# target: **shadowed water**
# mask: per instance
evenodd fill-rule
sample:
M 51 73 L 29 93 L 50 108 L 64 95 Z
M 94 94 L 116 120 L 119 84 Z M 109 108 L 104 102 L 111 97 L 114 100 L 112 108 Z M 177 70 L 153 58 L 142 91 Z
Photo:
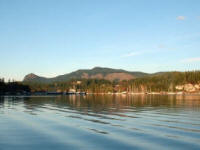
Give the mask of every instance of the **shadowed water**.
M 109 95 L 89 95 L 87 96 L 69 96 L 47 97 L 0 97 L 0 150 L 48 150 L 52 149 L 57 150 L 124 150 L 132 149 L 137 150 L 145 150 L 149 149 L 156 150 L 167 150 L 171 149 L 176 150 L 200 150 L 200 96 L 196 95 L 175 96 L 147 95 L 130 96 L 122 95 L 115 96 Z

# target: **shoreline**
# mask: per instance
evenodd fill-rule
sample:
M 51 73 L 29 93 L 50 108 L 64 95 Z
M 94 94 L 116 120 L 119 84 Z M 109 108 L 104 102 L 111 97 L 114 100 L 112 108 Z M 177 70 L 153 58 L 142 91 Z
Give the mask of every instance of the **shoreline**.
M 135 92 L 129 93 L 88 93 L 85 92 L 81 93 L 41 93 L 37 94 L 39 93 L 22 94 L 8 94 L 0 95 L 0 97 L 6 97 L 15 96 L 13 97 L 21 96 L 25 97 L 42 96 L 48 97 L 49 96 L 71 96 L 73 95 L 78 96 L 95 95 L 120 95 L 118 96 L 123 95 L 123 96 L 134 95 L 200 95 L 200 92 L 195 92 L 191 93 L 187 92 L 149 92 L 143 93 L 145 92 L 141 92 L 133 93 Z

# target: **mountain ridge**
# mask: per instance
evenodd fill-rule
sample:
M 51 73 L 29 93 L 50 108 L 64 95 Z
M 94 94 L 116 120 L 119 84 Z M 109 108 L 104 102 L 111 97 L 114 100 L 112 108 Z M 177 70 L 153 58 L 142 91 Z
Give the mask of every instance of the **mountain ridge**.
M 57 82 L 68 81 L 71 79 L 103 79 L 112 81 L 115 80 L 120 80 L 118 81 L 124 80 L 128 80 L 132 79 L 146 76 L 151 74 L 137 71 L 130 72 L 132 71 L 128 71 L 121 69 L 117 69 L 101 67 L 95 67 L 91 69 L 80 69 L 76 71 L 62 75 L 50 78 L 39 76 L 33 73 L 31 73 L 25 76 L 23 80 L 25 82 L 35 82 L 46 83 Z

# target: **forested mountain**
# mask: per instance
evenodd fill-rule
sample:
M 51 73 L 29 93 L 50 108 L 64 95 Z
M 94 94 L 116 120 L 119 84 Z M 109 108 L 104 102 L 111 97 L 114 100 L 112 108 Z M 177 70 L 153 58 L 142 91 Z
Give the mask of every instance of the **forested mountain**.
M 44 83 L 61 82 L 68 81 L 72 79 L 103 79 L 111 81 L 117 80 L 118 81 L 136 79 L 134 78 L 143 77 L 149 75 L 149 74 L 141 72 L 130 72 L 125 70 L 119 69 L 104 68 L 98 67 L 94 67 L 96 68 L 90 69 L 78 70 L 74 72 L 68 74 L 62 75 L 52 78 L 47 78 L 38 76 L 32 73 L 25 76 L 24 81 L 25 82 L 35 82 Z
M 92 73 L 80 70 L 71 74 L 77 74 L 77 76 L 74 75 L 73 77 L 79 77 L 77 78 L 72 78 L 66 81 L 45 82 L 38 82 L 44 78 L 37 78 L 37 82 L 32 82 L 35 80 L 27 81 L 22 82 L 30 87 L 32 91 L 46 91 L 51 92 L 55 91 L 64 92 L 70 92 L 70 90 L 81 92 L 96 93 L 114 93 L 125 92 L 129 93 L 140 92 L 146 93 L 157 92 L 177 92 L 181 91 L 190 92 L 200 92 L 200 71 L 180 72 L 163 72 L 152 74 L 143 74 L 140 76 L 136 76 L 131 79 L 126 78 L 126 80 L 117 80 L 111 79 L 113 80 L 108 80 L 104 78 L 91 78 L 91 76 L 99 73 L 99 68 L 95 69 L 97 71 Z M 82 78 L 78 75 L 82 73 L 88 73 L 89 78 Z M 111 73 L 106 69 L 101 73 L 104 77 Z M 36 78 L 33 74 L 31 78 Z M 123 73 L 123 70 L 119 70 Z M 131 73 L 128 74 L 131 75 Z

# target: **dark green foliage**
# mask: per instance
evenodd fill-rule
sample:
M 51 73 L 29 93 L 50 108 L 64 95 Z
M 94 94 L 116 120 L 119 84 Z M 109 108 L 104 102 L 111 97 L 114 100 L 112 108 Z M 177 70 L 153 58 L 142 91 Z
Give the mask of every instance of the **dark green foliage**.
M 25 82 L 23 83 L 28 84 L 33 92 L 38 91 L 44 91 L 53 92 L 57 91 L 68 92 L 71 90 L 69 89 L 76 89 L 76 91 L 81 92 L 92 92 L 97 93 L 110 91 L 111 93 L 113 88 L 112 82 L 108 81 L 109 80 L 99 79 L 80 79 L 82 80 L 71 79 L 70 81 L 62 82 L 56 82 L 47 84 L 41 83 Z
M 200 71 L 193 71 L 189 72 L 169 72 L 153 75 L 155 76 L 150 76 L 142 78 L 135 79 L 130 81 L 130 85 L 131 83 L 135 89 L 135 90 L 139 91 L 144 91 L 149 92 L 154 91 L 158 92 L 163 91 L 174 91 L 176 85 L 180 85 L 189 83 L 194 84 L 199 82 L 200 80 Z M 143 90 L 142 89 L 143 87 Z
M 4 79 L 0 79 L 0 95 L 9 94 L 19 94 L 17 93 L 21 94 L 25 93 L 30 92 L 30 89 L 28 85 L 25 85 L 21 83 L 13 81 L 14 82 L 10 82 L 10 81 L 7 83 L 4 82 Z
M 48 83 L 28 82 L 24 82 L 30 86 L 32 91 L 56 91 L 69 92 L 71 88 L 72 89 L 76 89 L 74 90 L 81 92 L 81 91 L 88 92 L 97 93 L 118 92 L 125 92 L 123 91 L 132 92 L 160 92 L 164 91 L 167 92 L 167 91 L 171 92 L 175 91 L 175 87 L 176 85 L 180 85 L 188 83 L 194 84 L 200 82 L 200 72 L 198 71 L 194 71 L 190 72 L 170 72 L 155 74 L 151 76 L 148 76 L 127 81 L 118 81 L 114 80 L 113 82 L 107 80 L 101 79 L 71 79 L 70 81 L 62 82 L 55 82 L 47 84 Z

